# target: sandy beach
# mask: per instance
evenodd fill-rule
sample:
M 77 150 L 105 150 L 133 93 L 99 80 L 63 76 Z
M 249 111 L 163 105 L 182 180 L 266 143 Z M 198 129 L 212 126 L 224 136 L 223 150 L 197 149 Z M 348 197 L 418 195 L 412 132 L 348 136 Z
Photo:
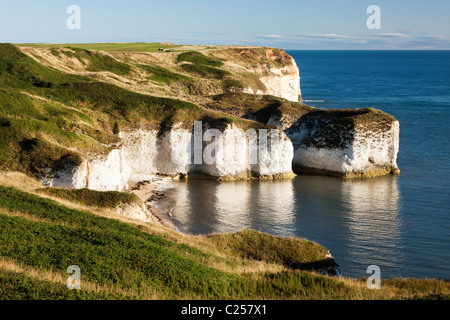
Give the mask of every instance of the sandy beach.
M 160 200 L 165 197 L 165 191 L 167 188 L 167 184 L 171 182 L 171 179 L 155 176 L 148 180 L 137 182 L 129 182 L 131 192 L 140 198 L 145 204 L 152 216 L 153 220 L 160 223 L 164 226 L 172 229 L 178 232 L 180 232 L 170 218 L 171 207 L 161 205 Z

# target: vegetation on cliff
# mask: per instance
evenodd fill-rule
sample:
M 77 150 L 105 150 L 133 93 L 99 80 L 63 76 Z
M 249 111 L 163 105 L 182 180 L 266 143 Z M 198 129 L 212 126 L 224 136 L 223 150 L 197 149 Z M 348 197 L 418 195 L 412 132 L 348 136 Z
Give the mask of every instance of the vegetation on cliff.
M 203 54 L 199 52 L 193 51 L 187 51 L 189 52 L 185 52 L 178 55 L 177 60 L 179 62 L 188 62 L 192 63 L 196 65 L 202 65 L 214 67 L 219 67 L 223 65 L 224 64 L 220 61 L 216 59 L 206 56 Z
M 50 188 L 44 188 L 38 191 L 44 194 L 84 205 L 94 207 L 115 208 L 124 204 L 141 203 L 140 199 L 135 194 L 113 191 L 107 191 L 103 192 L 86 189 L 70 189 L 54 188 L 48 187 Z
M 2 177 L 0 192 L 0 299 L 393 299 L 411 299 L 448 298 L 450 286 L 448 282 L 433 280 L 383 280 L 381 290 L 368 290 L 364 279 L 354 280 L 324 276 L 311 271 L 329 265 L 330 259 L 326 249 L 315 243 L 300 239 L 284 239 L 252 231 L 245 231 L 233 235 L 197 236 L 181 235 L 155 224 L 128 221 L 111 213 L 105 217 L 105 212 L 95 206 L 81 206 L 60 193 L 52 193 L 52 200 L 43 197 L 40 188 L 34 189 L 38 184 L 22 176 L 9 174 L 9 178 Z M 66 286 L 67 275 L 66 270 L 69 265 L 78 265 L 81 270 L 81 290 L 69 290 Z
M 299 118 L 306 114 L 315 110 L 315 109 L 304 104 L 295 102 L 288 101 L 284 99 L 269 95 L 256 95 L 239 92 L 228 92 L 223 94 L 213 96 L 210 102 L 206 103 L 206 107 L 212 110 L 219 110 L 234 115 L 238 117 L 254 119 L 259 122 L 263 123 L 267 123 L 272 116 L 281 117 L 285 116 L 293 119 L 294 123 Z
M 266 92 L 268 89 L 259 77 L 266 76 L 276 76 L 294 74 L 296 70 L 291 57 L 282 50 L 273 48 L 240 47 L 228 46 L 209 47 L 205 46 L 176 46 L 169 44 L 112 44 L 26 44 L 20 45 L 21 50 L 34 59 L 42 64 L 62 71 L 85 76 L 120 86 L 128 90 L 157 96 L 176 97 L 195 103 L 206 96 L 228 92 L 227 80 L 239 81 L 239 87 L 246 90 Z M 155 72 L 143 72 L 143 66 L 147 66 Z M 190 79 L 179 81 L 180 75 Z M 179 78 L 175 81 L 171 81 L 173 77 Z M 163 73 L 162 78 L 158 77 Z
M 169 84 L 184 81 L 191 83 L 192 79 L 188 77 L 171 71 L 165 68 L 164 68 L 157 66 L 143 65 L 139 65 L 139 67 L 150 74 L 151 75 L 146 78 L 156 82 L 164 84 Z

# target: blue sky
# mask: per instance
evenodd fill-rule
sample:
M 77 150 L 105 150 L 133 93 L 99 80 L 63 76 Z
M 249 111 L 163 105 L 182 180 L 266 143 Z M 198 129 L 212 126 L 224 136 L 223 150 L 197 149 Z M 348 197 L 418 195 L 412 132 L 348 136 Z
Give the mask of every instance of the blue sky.
M 172 42 L 178 44 L 231 44 L 272 46 L 287 49 L 450 49 L 450 0 L 373 0 L 369 1 L 361 0 L 277 0 L 237 0 L 217 1 L 211 0 L 169 1 L 139 1 L 135 0 L 121 1 L 50 0 L 30 1 L 10 1 L 0 0 L 0 42 L 24 43 L 29 42 L 64 43 L 109 42 Z M 66 26 L 66 21 L 69 16 L 66 12 L 68 5 L 78 5 L 81 10 L 81 30 L 69 30 Z M 370 15 L 366 13 L 368 5 L 378 5 L 381 10 L 381 30 L 369 30 L 365 23 Z

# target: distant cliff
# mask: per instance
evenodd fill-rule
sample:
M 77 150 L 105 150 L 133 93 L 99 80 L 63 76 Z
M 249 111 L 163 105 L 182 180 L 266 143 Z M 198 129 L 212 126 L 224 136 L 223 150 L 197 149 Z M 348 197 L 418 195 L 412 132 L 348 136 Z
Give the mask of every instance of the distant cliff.
M 86 75 L 136 92 L 165 97 L 177 97 L 181 99 L 198 103 L 203 97 L 229 92 L 243 92 L 262 95 L 272 95 L 296 102 L 301 98 L 299 70 L 294 59 L 282 49 L 255 47 L 221 46 L 213 47 L 185 46 L 180 48 L 175 52 L 108 52 L 83 50 L 75 47 L 60 47 L 56 48 L 36 47 L 22 47 L 23 51 L 38 62 L 61 71 L 79 75 Z

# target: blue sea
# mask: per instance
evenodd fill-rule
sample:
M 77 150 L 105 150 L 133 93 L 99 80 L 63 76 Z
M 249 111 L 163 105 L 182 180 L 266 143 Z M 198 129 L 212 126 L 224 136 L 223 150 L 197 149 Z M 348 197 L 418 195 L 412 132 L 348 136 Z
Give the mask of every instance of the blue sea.
M 327 247 L 341 268 L 343 276 L 358 278 L 368 276 L 367 268 L 372 265 L 380 266 L 382 278 L 396 278 L 401 277 L 450 279 L 450 51 L 288 51 L 295 59 L 300 70 L 302 96 L 305 104 L 319 108 L 378 108 L 396 117 L 400 123 L 400 148 L 398 156 L 399 176 L 389 176 L 370 179 L 345 180 L 329 177 L 302 175 L 288 181 L 213 182 L 209 181 L 179 182 L 167 198 L 173 207 L 173 221 L 181 231 L 193 234 L 206 234 L 236 231 L 249 228 L 287 237 L 294 236 L 313 240 Z

